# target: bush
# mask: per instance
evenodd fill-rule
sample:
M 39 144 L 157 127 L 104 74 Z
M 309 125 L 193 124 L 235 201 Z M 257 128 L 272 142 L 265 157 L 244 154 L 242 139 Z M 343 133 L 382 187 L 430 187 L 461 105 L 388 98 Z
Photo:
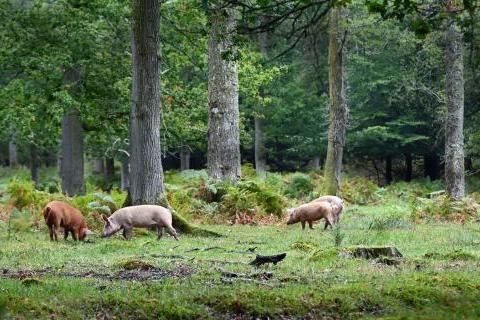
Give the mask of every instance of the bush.
M 356 177 L 352 178 L 346 177 L 343 182 L 341 188 L 340 196 L 346 200 L 351 203 L 358 204 L 365 204 L 374 202 L 378 200 L 378 196 L 377 192 L 379 189 L 375 183 L 368 179 L 363 177 Z
M 412 218 L 417 219 L 437 220 L 462 222 L 479 219 L 479 215 L 480 205 L 471 197 L 467 197 L 461 200 L 454 201 L 446 195 L 443 195 L 432 199 L 418 198 L 412 206 Z
M 49 202 L 51 195 L 45 192 L 36 190 L 33 182 L 28 180 L 12 179 L 7 187 L 7 192 L 10 196 L 10 203 L 18 209 L 21 210 L 26 207 L 30 207 L 33 211 L 40 210 Z
M 286 186 L 284 190 L 284 194 L 292 198 L 303 198 L 313 191 L 314 185 L 312 178 L 308 175 L 303 173 L 293 173 L 289 178 Z

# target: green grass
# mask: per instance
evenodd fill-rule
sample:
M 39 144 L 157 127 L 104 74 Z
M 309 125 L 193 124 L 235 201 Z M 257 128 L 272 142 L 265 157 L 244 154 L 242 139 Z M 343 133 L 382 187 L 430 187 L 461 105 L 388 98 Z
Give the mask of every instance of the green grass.
M 437 183 L 417 181 L 410 184 L 399 183 L 384 189 L 365 183 L 364 179 L 350 177 L 345 184 L 345 197 L 353 201 L 342 215 L 340 226 L 331 231 L 323 231 L 323 223 L 314 230 L 302 231 L 300 225 L 250 226 L 206 225 L 207 229 L 223 234 L 222 238 L 208 238 L 181 236 L 178 243 L 168 236 L 157 242 L 153 232 L 138 232 L 132 241 L 124 241 L 119 235 L 105 240 L 94 236 L 86 244 L 70 241 L 49 242 L 47 228 L 41 220 L 39 227 L 32 227 L 30 214 L 39 214 L 42 201 L 61 195 L 28 190 L 28 171 L 0 168 L 0 191 L 5 191 L 16 176 L 17 191 L 27 205 L 24 211 L 16 212 L 12 219 L 9 239 L 7 222 L 0 221 L 0 318 L 41 319 L 105 319 L 253 319 L 374 319 L 479 319 L 480 313 L 480 227 L 474 218 L 465 224 L 437 222 L 432 219 L 412 221 L 412 199 L 442 187 Z M 306 177 L 314 183 L 314 191 L 310 185 L 301 198 L 283 196 L 290 175 L 270 174 L 265 184 L 251 177 L 219 202 L 207 202 L 197 195 L 205 182 L 205 172 L 189 171 L 182 173 L 168 172 L 165 179 L 172 207 L 187 217 L 203 217 L 203 222 L 222 215 L 227 222 L 235 211 L 244 211 L 243 205 L 263 214 L 258 205 L 276 204 L 288 208 L 322 193 L 322 177 L 313 173 Z M 362 259 L 348 259 L 339 255 L 342 249 L 359 245 L 395 245 L 405 257 L 399 266 L 389 266 Z M 98 233 L 102 225 L 94 224 L 87 205 L 95 199 L 96 186 L 90 185 L 88 195 L 70 199 L 74 206 L 82 209 L 93 229 Z M 255 258 L 251 248 L 258 254 L 266 255 L 287 252 L 287 257 L 278 264 L 255 268 L 247 264 Z M 7 207 L 19 196 L 5 193 L 0 200 L 0 210 Z M 54 169 L 43 169 L 41 173 L 42 182 L 53 180 Z M 110 195 L 117 204 L 123 203 L 124 193 L 114 192 Z M 240 278 L 222 278 L 223 271 L 237 272 Z M 142 280 L 142 276 L 159 276 L 158 280 Z M 251 194 L 235 193 L 247 189 Z M 266 202 L 270 197 L 281 201 Z
M 35 281 L 0 277 L 0 300 L 4 301 L 8 317 L 45 318 L 55 317 L 74 319 L 110 317 L 139 319 L 162 318 L 168 319 L 247 318 L 257 317 L 264 318 L 401 318 L 443 319 L 480 317 L 480 228 L 473 224 L 463 225 L 442 223 L 415 225 L 397 228 L 390 224 L 381 229 L 369 228 L 369 220 L 379 215 L 392 215 L 388 206 L 380 207 L 352 207 L 344 214 L 340 231 L 343 235 L 341 246 L 390 244 L 396 246 L 405 256 L 404 262 L 398 267 L 378 265 L 366 260 L 341 258 L 336 253 L 333 231 L 324 232 L 319 228 L 302 232 L 300 226 L 208 226 L 212 230 L 225 234 L 223 238 L 196 238 L 183 236 L 178 243 L 168 236 L 157 242 L 153 233 L 136 237 L 129 242 L 117 237 L 108 239 L 92 238 L 93 243 L 75 243 L 71 241 L 50 242 L 45 228 L 16 233 L 10 240 L 6 239 L 5 225 L 0 224 L 0 269 L 15 270 L 49 270 Z M 107 280 L 84 277 L 68 277 L 65 273 L 91 273 L 115 275 L 123 269 L 134 264 L 152 266 L 164 270 L 189 269 L 193 274 L 179 277 L 168 277 L 158 281 Z M 254 246 L 259 254 L 287 253 L 286 259 L 277 265 L 255 268 L 247 265 L 256 256 L 243 252 Z M 222 279 L 220 270 L 250 274 L 270 271 L 274 276 L 270 280 L 246 279 Z

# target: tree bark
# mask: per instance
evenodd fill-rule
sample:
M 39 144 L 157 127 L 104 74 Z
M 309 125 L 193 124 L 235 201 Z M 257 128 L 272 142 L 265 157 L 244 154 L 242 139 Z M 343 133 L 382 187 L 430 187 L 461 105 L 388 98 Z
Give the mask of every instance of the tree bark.
M 412 177 L 413 165 L 413 159 L 411 154 L 410 153 L 406 153 L 404 154 L 405 158 L 405 169 L 404 180 L 408 182 L 411 181 Z
M 130 190 L 129 189 L 130 181 L 130 175 L 129 160 L 127 159 L 125 159 L 121 161 L 121 190 L 126 191 Z
M 445 171 L 446 191 L 448 195 L 454 199 L 462 199 L 465 195 L 464 164 L 464 140 L 463 129 L 464 107 L 464 86 L 463 63 L 463 41 L 461 32 L 452 17 L 448 24 L 446 34 L 446 50 L 445 54 L 446 72 L 446 86 L 447 110 L 445 136 Z
M 307 168 L 313 170 L 319 170 L 321 166 L 320 165 L 320 156 L 316 156 L 309 161 L 307 165 Z
M 63 192 L 70 196 L 84 194 L 85 190 L 84 179 L 84 162 L 83 139 L 83 128 L 80 117 L 80 112 L 76 108 L 72 107 L 66 110 L 62 119 L 61 128 L 62 132 L 61 155 L 61 165 L 60 169 L 62 182 L 62 188 Z M 65 71 L 63 78 L 63 83 L 69 86 L 73 96 L 78 95 L 82 78 L 81 71 L 77 68 L 72 68 Z
M 181 171 L 189 170 L 190 168 L 190 158 L 191 154 L 190 150 L 188 146 L 182 146 L 180 152 L 180 166 Z
M 431 181 L 437 180 L 439 176 L 439 158 L 435 153 L 432 153 L 424 155 L 424 175 L 425 177 L 429 177 Z
M 17 168 L 19 163 L 18 162 L 18 148 L 16 142 L 16 138 L 14 137 L 13 136 L 9 142 L 9 166 L 12 168 Z
M 112 158 L 105 158 L 105 163 L 103 175 L 104 179 L 103 190 L 109 192 L 112 190 L 113 186 L 113 181 L 115 173 L 114 163 L 114 159 Z
M 107 158 L 105 159 L 104 178 L 107 183 L 111 183 L 113 181 L 115 174 L 114 159 L 112 158 Z
M 385 159 L 385 176 L 386 184 L 389 185 L 392 181 L 393 180 L 392 175 L 392 158 L 391 156 L 387 156 Z
M 211 28 L 209 36 L 208 51 L 208 96 L 209 100 L 208 145 L 207 159 L 209 176 L 215 180 L 229 180 L 235 183 L 241 177 L 240 156 L 239 109 L 238 94 L 238 75 L 236 59 L 237 52 L 233 40 L 236 26 L 233 8 L 220 7 L 212 9 L 210 15 Z
M 348 112 L 346 98 L 345 60 L 346 52 L 344 44 L 345 40 L 345 32 L 341 26 L 342 12 L 342 8 L 332 8 L 330 15 L 329 52 L 329 80 L 330 112 L 328 139 L 327 155 L 325 163 L 325 173 L 326 193 L 333 195 L 338 194 L 341 181 L 342 161 L 346 127 Z
M 254 123 L 255 125 L 255 165 L 257 176 L 262 179 L 266 179 L 266 170 L 267 172 L 266 159 L 265 134 L 264 132 L 265 120 L 264 116 L 260 107 L 256 108 Z M 259 43 L 260 51 L 265 60 L 268 56 L 268 32 L 267 31 L 259 33 Z M 262 16 L 262 23 L 265 23 L 266 17 Z
M 99 174 L 104 172 L 104 162 L 102 158 L 94 158 L 92 161 L 92 171 L 95 173 Z
M 31 178 L 35 183 L 35 185 L 38 185 L 39 181 L 39 171 L 38 173 L 39 165 L 39 161 L 38 157 L 37 146 L 31 142 L 30 147 L 30 164 Z
M 73 108 L 65 112 L 62 121 L 62 143 L 61 170 L 62 190 L 69 196 L 84 194 L 85 190 L 84 181 L 84 169 L 83 146 L 83 130 L 80 118 L 80 114 L 78 110 Z
M 147 204 L 157 204 L 164 200 L 163 171 L 161 160 L 161 144 L 160 135 L 161 113 L 160 76 L 159 35 L 160 18 L 159 14 L 160 0 L 133 0 L 132 41 L 133 78 L 132 89 L 132 104 L 130 116 L 130 188 L 132 205 Z

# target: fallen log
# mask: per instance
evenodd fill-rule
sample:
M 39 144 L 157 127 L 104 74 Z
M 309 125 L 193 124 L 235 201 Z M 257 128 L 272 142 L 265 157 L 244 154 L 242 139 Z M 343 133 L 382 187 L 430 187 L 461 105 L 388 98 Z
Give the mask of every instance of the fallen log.
M 286 253 L 282 253 L 282 254 L 267 256 L 265 256 L 257 255 L 255 259 L 249 263 L 250 265 L 259 266 L 263 264 L 272 263 L 275 265 L 286 257 Z

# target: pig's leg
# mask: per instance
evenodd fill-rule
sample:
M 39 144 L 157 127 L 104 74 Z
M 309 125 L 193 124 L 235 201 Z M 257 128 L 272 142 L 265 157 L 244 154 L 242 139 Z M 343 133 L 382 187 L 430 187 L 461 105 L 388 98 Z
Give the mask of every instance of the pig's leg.
M 77 241 L 79 237 L 79 230 L 77 229 L 75 230 L 73 230 L 71 231 L 73 239 L 75 240 L 73 241 Z
M 325 225 L 324 229 L 325 231 L 328 227 L 329 226 L 330 226 L 332 230 L 333 228 L 332 223 L 334 218 L 330 215 L 327 215 L 325 218 Z
M 55 241 L 58 241 L 57 230 L 57 226 L 53 225 L 52 227 L 53 235 Z
M 302 229 L 303 231 L 305 228 L 305 221 L 301 221 Z
M 157 240 L 160 240 L 162 238 L 163 234 L 163 226 L 159 225 L 157 225 Z
M 167 233 L 168 233 L 176 239 L 174 240 L 178 240 L 176 241 L 180 240 L 178 238 L 178 236 L 175 229 L 171 226 L 167 226 Z
M 126 228 L 124 227 L 123 231 L 123 235 L 126 240 L 130 240 L 132 237 L 132 228 Z
M 312 221 L 308 221 L 309 227 L 309 228 L 313 230 L 314 229 L 313 224 L 313 222 Z
M 64 229 L 64 240 L 66 240 L 68 236 L 69 230 L 68 229 Z
M 51 225 L 49 226 L 50 236 L 50 240 L 53 241 L 54 241 L 54 231 L 53 227 L 54 229 L 53 225 Z

